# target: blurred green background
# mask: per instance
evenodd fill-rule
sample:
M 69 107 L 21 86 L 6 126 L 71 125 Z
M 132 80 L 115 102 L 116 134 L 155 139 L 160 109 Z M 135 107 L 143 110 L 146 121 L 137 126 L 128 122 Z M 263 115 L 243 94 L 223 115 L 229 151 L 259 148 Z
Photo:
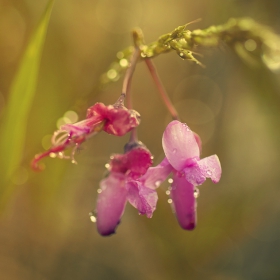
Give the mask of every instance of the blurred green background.
M 98 101 L 113 104 L 121 93 L 122 79 L 98 91 L 99 76 L 108 69 L 117 52 L 132 44 L 130 30 L 137 25 L 142 28 L 148 43 L 178 26 L 199 18 L 201 22 L 190 25 L 190 29 L 205 28 L 213 24 L 222 24 L 232 17 L 250 16 L 259 22 L 268 25 L 280 34 L 280 1 L 236 0 L 193 1 L 123 0 L 56 0 L 52 13 L 43 50 L 36 93 L 28 119 L 21 164 L 7 182 L 12 193 L 1 208 L 0 225 L 0 280 L 75 279 L 165 280 L 174 279 L 246 280 L 280 279 L 280 211 L 279 194 L 280 92 L 279 73 L 273 73 L 265 69 L 250 69 L 234 53 L 224 46 L 203 50 L 201 61 L 206 65 L 205 69 L 181 59 L 174 53 L 162 55 L 154 59 L 163 82 L 183 121 L 201 136 L 203 143 L 203 157 L 215 154 L 219 156 L 223 170 L 222 178 L 219 184 L 215 185 L 208 181 L 200 188 L 201 193 L 198 199 L 198 227 L 190 233 L 180 228 L 168 204 L 166 195 L 167 183 L 158 190 L 159 198 L 158 206 L 152 219 L 141 216 L 128 204 L 116 235 L 105 238 L 98 235 L 95 224 L 91 223 L 88 214 L 95 206 L 99 182 L 103 177 L 110 154 L 122 152 L 128 136 L 119 138 L 102 133 L 86 142 L 76 157 L 78 165 L 74 165 L 67 161 L 49 158 L 44 160 L 47 169 L 41 173 L 35 173 L 29 168 L 30 161 L 36 153 L 44 151 L 51 135 L 67 111 L 75 111 L 81 121 L 85 116 L 87 107 Z M 3 113 L 7 107 L 8 95 L 23 53 L 47 5 L 47 1 L 15 0 L 0 0 L 0 122 L 4 122 Z M 166 125 L 171 119 L 158 96 L 145 64 L 139 63 L 132 82 L 134 108 L 141 113 L 142 122 L 138 130 L 140 140 L 153 152 L 155 165 L 163 159 L 161 137 Z M 7 156 L 0 155 L 0 176 L 4 176 L 3 172 Z M 14 151 L 12 144 L 5 153 Z M 19 97 L 18 108 L 24 103 Z M 1 184 L 1 189 L 8 187 Z

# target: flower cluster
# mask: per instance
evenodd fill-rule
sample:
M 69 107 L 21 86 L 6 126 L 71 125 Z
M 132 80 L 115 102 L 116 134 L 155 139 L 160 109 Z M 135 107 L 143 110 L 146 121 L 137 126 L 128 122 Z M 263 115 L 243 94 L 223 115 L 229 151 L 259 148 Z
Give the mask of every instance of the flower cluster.
M 140 114 L 134 110 L 128 110 L 123 104 L 122 98 L 120 102 L 119 99 L 115 104 L 106 106 L 102 103 L 97 103 L 88 109 L 86 119 L 74 124 L 66 124 L 61 126 L 59 130 L 54 132 L 52 139 L 52 146 L 50 149 L 43 153 L 36 155 L 31 164 L 34 170 L 38 170 L 43 169 L 37 164 L 40 160 L 47 156 L 55 157 L 57 154 L 59 158 L 71 159 L 73 163 L 76 163 L 74 156 L 75 152 L 80 145 L 89 138 L 102 130 L 110 134 L 118 136 L 122 136 L 140 124 Z M 70 157 L 64 154 L 65 149 L 73 147 Z
M 172 173 L 173 177 L 170 192 L 172 201 L 179 224 L 184 229 L 191 230 L 195 228 L 196 224 L 196 200 L 198 191 L 197 186 L 201 185 L 208 177 L 215 183 L 219 182 L 221 175 L 221 166 L 218 157 L 214 155 L 200 160 L 200 142 L 198 136 L 193 133 L 186 124 L 177 121 L 173 121 L 166 126 L 162 141 L 165 157 L 159 165 L 152 167 L 151 154 L 142 144 L 135 143 L 122 155 L 112 155 L 109 167 L 109 176 L 101 181 L 96 210 L 98 231 L 102 235 L 109 235 L 114 233 L 122 215 L 127 201 L 136 208 L 138 209 L 139 213 L 151 218 L 153 212 L 156 208 L 157 198 L 157 194 L 155 190 Z
M 122 136 L 131 131 L 130 141 L 125 145 L 124 154 L 115 154 L 111 156 L 108 165 L 108 174 L 100 183 L 95 215 L 91 214 L 91 220 L 96 222 L 98 232 L 105 237 L 114 233 L 124 212 L 127 201 L 141 214 L 151 218 L 155 210 L 158 199 L 156 189 L 172 174 L 173 179 L 170 178 L 171 186 L 168 192 L 172 196 L 169 200 L 173 205 L 178 222 L 183 229 L 192 230 L 196 227 L 196 199 L 198 195 L 198 188 L 208 177 L 215 183 L 219 182 L 221 175 L 221 167 L 218 157 L 214 155 L 200 159 L 201 145 L 200 137 L 185 124 L 180 122 L 176 111 L 166 94 L 151 60 L 146 59 L 146 63 L 166 105 L 174 120 L 168 124 L 163 134 L 162 143 L 165 156 L 161 163 L 156 166 L 152 166 L 152 154 L 143 143 L 137 140 L 136 129 L 140 122 L 140 114 L 132 109 L 131 100 L 127 109 L 124 105 L 124 101 L 129 91 L 131 78 L 141 50 L 136 48 L 126 75 L 121 96 L 114 105 L 107 106 L 102 103 L 97 103 L 88 109 L 85 120 L 72 124 L 66 124 L 53 134 L 51 148 L 43 153 L 36 155 L 32 162 L 32 166 L 35 170 L 42 169 L 37 163 L 46 156 L 70 159 L 75 163 L 74 155 L 77 148 L 90 137 L 101 131 L 117 136 Z M 67 156 L 66 149 L 73 149 Z

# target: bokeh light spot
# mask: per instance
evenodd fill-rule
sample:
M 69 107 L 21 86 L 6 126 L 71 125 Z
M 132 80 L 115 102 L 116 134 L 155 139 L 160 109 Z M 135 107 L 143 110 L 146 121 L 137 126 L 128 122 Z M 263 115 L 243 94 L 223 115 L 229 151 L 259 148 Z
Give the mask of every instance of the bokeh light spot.
M 27 169 L 23 167 L 19 167 L 14 173 L 11 178 L 12 183 L 14 183 L 16 185 L 21 185 L 25 183 L 26 183 L 26 180 L 27 182 L 29 176 L 28 173 Z
M 247 39 L 249 40 L 245 41 L 244 45 L 247 50 L 252 52 L 253 51 L 257 48 L 257 45 L 255 41 L 251 39 Z

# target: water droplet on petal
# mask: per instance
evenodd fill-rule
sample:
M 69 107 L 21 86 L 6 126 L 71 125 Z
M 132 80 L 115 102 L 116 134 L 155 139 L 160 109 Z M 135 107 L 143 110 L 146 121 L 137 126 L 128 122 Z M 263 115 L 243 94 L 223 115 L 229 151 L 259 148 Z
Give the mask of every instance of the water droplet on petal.
M 97 220 L 98 219 L 94 216 L 93 212 L 90 212 L 89 214 L 91 222 L 95 223 Z
M 107 168 L 107 170 L 110 166 L 111 165 L 107 163 L 106 165 L 105 163 L 105 168 Z
M 102 189 L 97 189 L 97 193 L 99 193 L 99 195 L 102 191 Z
M 169 178 L 168 181 L 168 183 L 172 184 L 173 183 L 173 179 L 171 178 Z
M 170 204 L 173 202 L 172 199 L 168 199 L 167 202 Z
M 159 187 L 161 183 L 161 181 L 156 181 L 155 184 L 156 187 Z
M 199 197 L 199 191 L 200 190 L 196 189 L 194 191 L 194 197 L 197 198 Z
M 154 156 L 151 156 L 150 159 L 153 160 L 154 158 Z
M 186 129 L 187 131 L 191 131 L 190 130 L 187 124 L 185 123 L 183 123 L 183 125 Z

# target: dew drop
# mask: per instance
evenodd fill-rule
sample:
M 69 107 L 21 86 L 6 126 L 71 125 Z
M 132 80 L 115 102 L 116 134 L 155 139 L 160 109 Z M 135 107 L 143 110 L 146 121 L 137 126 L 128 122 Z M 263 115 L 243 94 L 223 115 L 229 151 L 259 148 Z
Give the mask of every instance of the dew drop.
M 173 179 L 171 178 L 169 178 L 168 181 L 168 183 L 172 184 L 173 183 Z
M 97 220 L 98 219 L 94 216 L 93 212 L 90 212 L 89 214 L 91 222 L 95 223 Z
M 167 202 L 170 204 L 173 202 L 172 199 L 168 199 Z
M 161 183 L 161 181 L 156 181 L 155 184 L 156 187 L 159 187 Z
M 151 156 L 150 159 L 153 160 L 154 158 L 154 156 Z
M 106 167 L 108 169 L 110 166 L 110 164 L 106 163 L 105 165 L 105 169 Z
M 194 192 L 194 197 L 197 198 L 199 197 L 199 193 L 200 194 L 198 189 L 195 189 Z
M 99 195 L 102 191 L 102 189 L 97 189 L 97 193 L 99 193 Z
M 168 189 L 166 192 L 166 195 L 170 195 L 170 191 Z

